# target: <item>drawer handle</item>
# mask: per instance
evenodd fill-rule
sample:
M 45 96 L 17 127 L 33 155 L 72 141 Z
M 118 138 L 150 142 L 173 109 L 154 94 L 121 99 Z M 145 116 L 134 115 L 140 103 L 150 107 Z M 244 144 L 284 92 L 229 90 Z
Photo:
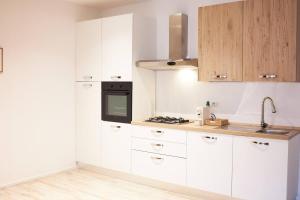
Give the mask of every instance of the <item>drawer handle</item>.
M 86 80 L 92 80 L 93 78 L 93 76 L 83 76 L 83 79 Z
M 154 164 L 159 165 L 163 163 L 164 162 L 164 158 L 153 156 L 150 157 Z
M 270 145 L 270 143 L 268 142 L 264 142 L 252 141 L 252 144 L 257 148 L 262 151 L 266 151 Z
M 162 144 L 152 143 L 151 145 L 153 149 L 153 150 L 160 151 L 164 148 L 164 145 Z
M 111 76 L 111 79 L 114 80 L 119 80 L 123 77 L 121 76 Z
M 261 79 L 276 79 L 278 76 L 274 74 L 263 74 L 258 77 Z
M 163 131 L 157 130 L 151 130 L 151 133 L 155 136 L 161 136 L 165 133 Z

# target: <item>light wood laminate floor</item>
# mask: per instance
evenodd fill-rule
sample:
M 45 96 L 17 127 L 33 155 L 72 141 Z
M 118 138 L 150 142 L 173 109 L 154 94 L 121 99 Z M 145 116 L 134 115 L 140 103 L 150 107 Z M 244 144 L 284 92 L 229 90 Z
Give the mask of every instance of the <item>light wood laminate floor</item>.
M 187 196 L 150 187 L 105 176 L 97 173 L 81 169 L 76 169 L 36 180 L 11 187 L 5 188 L 0 190 L 0 200 L 197 200 L 206 200 Z

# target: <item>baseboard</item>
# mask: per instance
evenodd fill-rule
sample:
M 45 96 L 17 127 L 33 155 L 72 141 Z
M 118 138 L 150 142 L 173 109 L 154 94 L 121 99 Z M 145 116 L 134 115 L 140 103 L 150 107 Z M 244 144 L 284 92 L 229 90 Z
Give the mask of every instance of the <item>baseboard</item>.
M 215 200 L 234 200 L 234 198 L 217 194 L 199 190 L 191 188 L 184 186 L 172 184 L 156 180 L 138 176 L 132 174 L 121 172 L 116 171 L 94 166 L 88 165 L 81 163 L 77 163 L 78 168 L 80 169 L 89 171 L 111 177 L 124 180 L 127 181 L 152 187 L 165 190 L 176 193 L 180 193 L 180 194 L 192 196 L 196 198 L 202 199 Z
M 0 185 L 0 189 L 2 189 L 8 187 L 14 186 L 20 184 L 31 181 L 45 177 L 59 173 L 75 169 L 77 168 L 76 164 L 75 163 L 55 170 L 53 170 L 43 173 L 28 177 L 25 177 L 9 183 L 7 183 Z

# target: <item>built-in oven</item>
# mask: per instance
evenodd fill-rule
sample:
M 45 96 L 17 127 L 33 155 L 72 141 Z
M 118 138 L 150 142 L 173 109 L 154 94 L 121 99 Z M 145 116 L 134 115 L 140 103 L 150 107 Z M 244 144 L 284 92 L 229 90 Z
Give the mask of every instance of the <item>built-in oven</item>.
M 102 120 L 105 121 L 114 122 L 127 123 L 131 123 L 132 119 L 132 82 L 102 82 Z

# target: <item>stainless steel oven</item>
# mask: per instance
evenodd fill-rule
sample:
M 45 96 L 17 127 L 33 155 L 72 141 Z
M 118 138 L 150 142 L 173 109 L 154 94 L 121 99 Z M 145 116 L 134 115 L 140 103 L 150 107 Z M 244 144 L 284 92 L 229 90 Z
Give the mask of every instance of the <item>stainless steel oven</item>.
M 132 82 L 102 82 L 102 120 L 105 121 L 115 122 L 126 123 L 131 123 L 132 119 Z

